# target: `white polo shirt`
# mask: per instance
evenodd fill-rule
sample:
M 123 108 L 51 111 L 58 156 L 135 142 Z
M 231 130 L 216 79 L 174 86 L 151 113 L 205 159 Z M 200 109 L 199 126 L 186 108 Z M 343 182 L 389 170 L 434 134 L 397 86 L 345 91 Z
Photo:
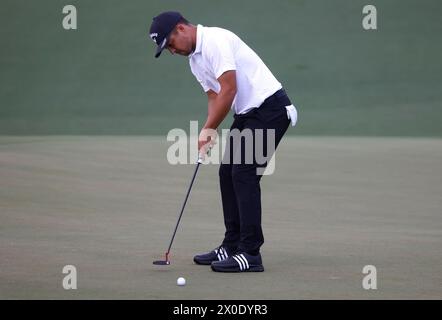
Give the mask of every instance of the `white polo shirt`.
M 192 72 L 203 88 L 205 92 L 212 90 L 218 94 L 220 90 L 220 85 L 217 79 L 225 72 L 231 70 L 236 70 L 237 92 L 232 107 L 236 114 L 243 114 L 261 105 L 266 98 L 270 96 L 278 90 L 282 88 L 282 86 L 255 52 L 249 47 L 237 36 L 228 30 L 216 27 L 206 27 L 197 25 L 196 46 L 194 52 L 189 55 L 189 61 Z

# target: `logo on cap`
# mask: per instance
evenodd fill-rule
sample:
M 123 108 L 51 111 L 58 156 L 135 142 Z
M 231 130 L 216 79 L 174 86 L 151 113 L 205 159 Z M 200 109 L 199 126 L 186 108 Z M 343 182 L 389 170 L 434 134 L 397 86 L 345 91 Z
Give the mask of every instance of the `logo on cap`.
M 163 49 L 165 48 L 170 34 L 178 23 L 183 19 L 184 19 L 182 15 L 178 12 L 172 11 L 168 11 L 162 13 L 155 17 L 154 17 L 150 27 L 149 34 L 152 39 L 157 45 L 157 49 L 155 55 L 156 59 L 160 55 Z
M 159 33 L 151 33 L 150 36 L 155 43 L 157 43 L 156 38 L 157 40 L 158 34 Z

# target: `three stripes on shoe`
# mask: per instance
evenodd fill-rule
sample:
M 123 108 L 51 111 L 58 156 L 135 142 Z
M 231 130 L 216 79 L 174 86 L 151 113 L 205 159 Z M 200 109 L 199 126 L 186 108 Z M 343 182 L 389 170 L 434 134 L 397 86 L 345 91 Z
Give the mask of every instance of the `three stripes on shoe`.
M 232 257 L 238 264 L 240 268 L 241 271 L 247 270 L 250 268 L 247 260 L 243 254 L 233 255 Z M 215 249 L 215 252 L 217 255 L 218 260 L 221 261 L 227 259 L 228 257 L 227 251 L 222 247 L 218 248 L 220 249 Z
M 219 247 L 219 249 L 215 249 L 215 254 L 216 252 L 219 261 L 221 261 L 227 259 L 228 257 L 227 251 L 222 247 Z
M 244 256 L 243 254 L 238 254 L 240 255 L 235 255 L 231 257 L 239 264 L 241 272 L 242 271 L 249 269 L 249 264 L 247 260 Z

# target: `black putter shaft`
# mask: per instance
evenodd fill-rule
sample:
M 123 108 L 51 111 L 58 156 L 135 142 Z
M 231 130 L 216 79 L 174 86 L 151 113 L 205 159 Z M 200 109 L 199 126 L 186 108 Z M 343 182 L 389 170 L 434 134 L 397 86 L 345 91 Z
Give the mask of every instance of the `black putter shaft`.
M 168 256 L 170 252 L 171 247 L 175 237 L 177 229 L 181 219 L 186 204 L 194 181 L 199 167 L 203 159 L 199 158 L 190 184 L 180 213 L 177 223 L 174 230 L 173 235 L 170 242 L 168 249 L 166 253 L 166 261 L 168 261 Z

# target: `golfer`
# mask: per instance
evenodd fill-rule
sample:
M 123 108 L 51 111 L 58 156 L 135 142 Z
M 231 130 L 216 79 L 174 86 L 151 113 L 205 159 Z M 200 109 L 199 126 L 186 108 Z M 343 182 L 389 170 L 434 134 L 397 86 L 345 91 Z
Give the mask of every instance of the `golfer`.
M 297 112 L 279 82 L 255 52 L 233 33 L 225 29 L 191 24 L 180 13 L 168 11 L 154 17 L 150 29 L 150 36 L 157 46 L 155 57 L 159 57 L 165 48 L 172 54 L 177 54 L 189 57 L 190 69 L 208 96 L 208 115 L 198 142 L 198 150 L 204 154 L 208 144 L 214 141 L 204 133 L 206 129 L 217 129 L 230 110 L 234 110 L 234 120 L 230 130 L 224 158 L 221 163 L 219 170 L 221 197 L 226 231 L 222 244 L 211 252 L 194 256 L 195 264 L 210 265 L 213 271 L 222 272 L 259 272 L 264 271 L 260 250 L 264 240 L 261 224 L 261 207 L 260 184 L 261 175 L 257 169 L 266 167 L 268 161 L 260 163 L 253 153 L 252 161 L 246 152 L 257 149 L 256 134 L 258 130 L 265 134 L 273 132 L 275 149 L 291 122 L 294 126 L 297 119 Z M 233 131 L 240 132 L 243 137 L 250 136 L 244 133 L 248 130 L 254 139 L 233 139 Z M 264 152 L 269 160 L 274 151 L 270 149 L 264 138 Z

